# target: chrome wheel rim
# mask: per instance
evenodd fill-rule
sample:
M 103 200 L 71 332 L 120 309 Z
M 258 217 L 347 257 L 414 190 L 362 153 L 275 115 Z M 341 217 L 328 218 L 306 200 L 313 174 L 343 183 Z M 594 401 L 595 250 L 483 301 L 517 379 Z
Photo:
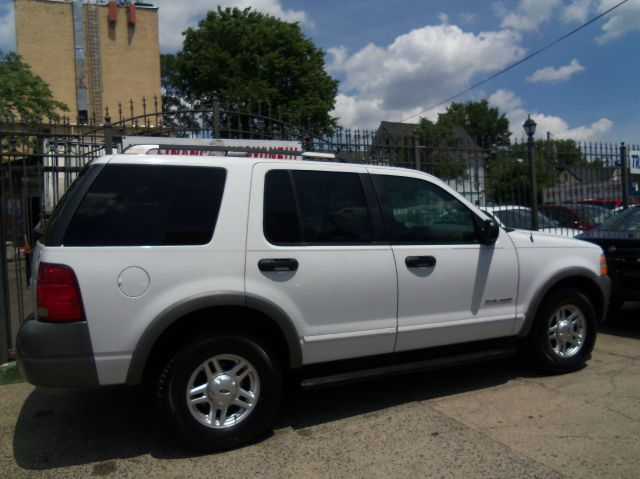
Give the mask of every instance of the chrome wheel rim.
M 586 323 L 585 316 L 579 308 L 573 305 L 563 305 L 556 310 L 554 314 L 550 317 L 548 324 L 548 345 L 555 355 L 561 358 L 569 358 L 578 354 L 582 348 L 586 337 Z
M 205 426 L 215 429 L 223 429 L 235 426 L 247 418 L 254 410 L 258 401 L 260 390 L 260 383 L 258 373 L 251 363 L 240 356 L 228 354 L 222 354 L 211 357 L 199 365 L 192 374 L 187 384 L 186 399 L 190 413 L 197 421 Z

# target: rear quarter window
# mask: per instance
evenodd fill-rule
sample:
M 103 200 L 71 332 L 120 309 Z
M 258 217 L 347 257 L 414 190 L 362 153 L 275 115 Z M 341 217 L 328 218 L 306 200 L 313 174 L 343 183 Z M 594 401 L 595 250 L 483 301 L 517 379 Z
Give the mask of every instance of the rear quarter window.
M 202 245 L 211 241 L 218 215 L 227 172 L 222 168 L 145 165 L 107 165 L 93 182 L 70 221 L 62 242 L 66 246 L 145 246 Z

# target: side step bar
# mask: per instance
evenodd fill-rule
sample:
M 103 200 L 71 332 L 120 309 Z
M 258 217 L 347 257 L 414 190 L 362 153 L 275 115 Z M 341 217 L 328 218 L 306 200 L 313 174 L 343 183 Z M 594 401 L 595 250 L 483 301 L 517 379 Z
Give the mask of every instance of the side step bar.
M 503 358 L 513 355 L 517 351 L 513 348 L 508 349 L 492 349 L 469 353 L 465 353 L 449 356 L 429 359 L 413 362 L 397 364 L 318 377 L 306 378 L 301 381 L 301 387 L 305 389 L 314 389 L 339 385 L 399 374 L 408 374 L 427 371 L 449 367 L 457 366 Z

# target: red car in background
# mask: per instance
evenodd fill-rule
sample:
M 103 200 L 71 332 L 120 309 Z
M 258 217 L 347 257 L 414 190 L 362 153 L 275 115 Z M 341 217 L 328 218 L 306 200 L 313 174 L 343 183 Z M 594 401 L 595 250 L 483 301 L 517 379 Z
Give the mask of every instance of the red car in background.
M 566 203 L 561 205 L 543 205 L 538 208 L 540 212 L 549 218 L 557 222 L 560 227 L 574 228 L 582 230 L 589 230 L 602 223 L 612 215 L 612 210 L 598 205 L 579 203 Z

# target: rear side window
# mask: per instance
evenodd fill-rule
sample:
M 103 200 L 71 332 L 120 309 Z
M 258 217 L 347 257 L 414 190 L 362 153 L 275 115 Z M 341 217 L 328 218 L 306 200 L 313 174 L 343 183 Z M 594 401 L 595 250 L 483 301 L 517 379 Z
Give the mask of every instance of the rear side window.
M 276 170 L 269 172 L 266 176 L 264 208 L 264 230 L 266 239 L 273 244 L 359 244 L 373 242 L 373 228 L 360 177 L 357 173 L 311 171 L 294 171 Z
M 200 245 L 208 243 L 212 238 L 221 202 L 227 172 L 221 168 L 145 165 L 107 165 L 90 187 L 71 220 L 63 239 L 64 246 L 139 246 Z

